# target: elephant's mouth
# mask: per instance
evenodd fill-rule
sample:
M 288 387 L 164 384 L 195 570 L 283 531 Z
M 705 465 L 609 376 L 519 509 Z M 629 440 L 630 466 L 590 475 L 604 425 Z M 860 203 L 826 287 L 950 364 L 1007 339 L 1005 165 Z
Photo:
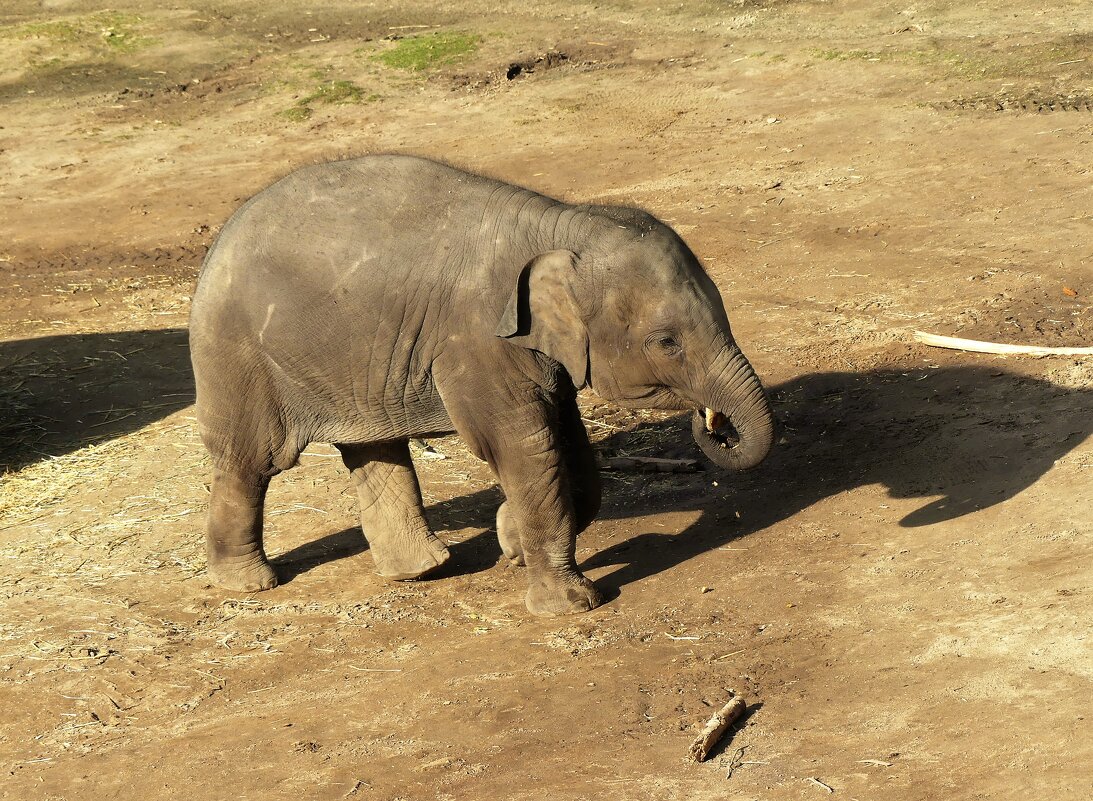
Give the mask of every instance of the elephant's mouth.
M 722 449 L 733 449 L 740 443 L 740 437 L 726 415 L 708 408 L 695 411 L 692 423 L 692 433 L 696 441 L 704 450 L 708 447 L 714 447 Z

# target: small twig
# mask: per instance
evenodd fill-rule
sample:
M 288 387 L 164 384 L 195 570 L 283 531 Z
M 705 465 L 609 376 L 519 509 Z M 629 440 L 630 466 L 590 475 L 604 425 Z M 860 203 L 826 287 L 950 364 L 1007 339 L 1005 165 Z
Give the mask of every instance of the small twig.
M 719 661 L 742 653 L 747 649 L 741 649 L 715 658 L 711 661 Z
M 1081 355 L 1093 355 L 1093 347 L 1049 347 L 1016 345 L 964 339 L 915 331 L 913 337 L 917 341 L 930 346 L 973 352 L 1000 354 L 1045 356 L 1052 355 L 1074 356 Z
M 380 669 L 366 668 L 349 665 L 352 669 L 364 672 L 402 672 L 402 669 Z
M 131 412 L 120 417 L 105 420 L 99 423 L 89 425 L 88 428 L 95 428 L 115 423 L 129 418 L 135 416 L 135 412 Z
M 817 779 L 813 777 L 809 777 L 805 780 L 825 790 L 829 793 L 834 793 L 835 791 L 832 787 Z
M 729 763 L 726 774 L 726 779 L 731 779 L 734 772 L 742 763 L 742 758 L 746 749 L 749 746 L 743 746 L 736 751 Z
M 343 796 L 343 798 L 348 798 L 356 794 L 362 788 L 371 788 L 370 784 L 362 780 L 357 780 L 351 788 Z
M 178 406 L 178 403 L 171 402 L 163 403 L 149 404 L 136 407 L 114 408 L 99 410 L 93 410 L 84 414 L 106 414 L 120 412 L 138 412 L 150 409 L 162 408 L 172 406 Z
M 2 526 L 0 526 L 0 531 L 2 531 L 18 526 L 24 525 L 47 516 L 53 513 L 50 511 L 46 511 L 32 517 L 23 519 L 13 523 Z
M 323 514 L 328 514 L 325 510 L 302 504 L 295 504 L 289 508 L 276 510 L 267 514 L 271 516 L 281 515 L 304 510 L 316 512 Z
M 746 712 L 746 704 L 742 698 L 735 697 L 719 710 L 707 723 L 702 731 L 692 744 L 689 750 L 691 761 L 700 762 L 704 761 L 726 732 Z
M 612 431 L 619 431 L 623 430 L 617 426 L 611 425 L 603 422 L 582 417 L 581 420 L 586 424 Z

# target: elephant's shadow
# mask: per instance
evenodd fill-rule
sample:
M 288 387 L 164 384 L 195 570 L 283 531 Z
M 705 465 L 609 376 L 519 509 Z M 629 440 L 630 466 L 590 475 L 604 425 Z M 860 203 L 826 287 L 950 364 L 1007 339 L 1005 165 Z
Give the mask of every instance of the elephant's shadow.
M 882 484 L 893 498 L 922 498 L 924 503 L 898 521 L 900 527 L 915 527 L 953 519 L 1011 498 L 1041 478 L 1061 456 L 1078 446 L 1093 431 L 1092 391 L 1061 386 L 989 367 L 958 367 L 807 374 L 770 389 L 782 425 L 783 439 L 764 463 L 754 471 L 737 475 L 714 469 L 695 474 L 606 474 L 602 520 L 642 517 L 666 511 L 697 511 L 698 519 L 678 534 L 641 533 L 593 554 L 581 566 L 585 569 L 618 567 L 597 581 L 610 597 L 620 587 L 668 569 L 699 554 L 775 524 L 822 499 L 863 485 Z M 615 433 L 596 443 L 601 452 L 634 452 L 638 448 L 660 455 L 692 451 L 687 415 Z M 490 530 L 501 493 L 495 488 L 436 503 L 427 510 L 431 525 L 438 531 L 478 527 Z M 275 561 L 284 581 L 323 562 L 360 552 L 365 547 L 359 528 L 342 531 L 284 554 Z M 492 530 L 452 545 L 453 556 L 442 574 L 477 572 L 493 566 L 501 555 Z
M 133 432 L 194 402 L 194 385 L 189 359 L 187 330 L 173 328 L 85 334 L 66 334 L 0 342 L 0 474 Z

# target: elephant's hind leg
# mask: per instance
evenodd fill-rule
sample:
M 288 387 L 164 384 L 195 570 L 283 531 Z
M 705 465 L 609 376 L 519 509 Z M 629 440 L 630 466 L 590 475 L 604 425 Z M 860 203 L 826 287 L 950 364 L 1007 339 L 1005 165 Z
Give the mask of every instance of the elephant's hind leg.
M 429 529 L 425 520 L 420 490 L 407 442 L 403 440 L 365 445 L 337 445 L 349 470 L 360 500 L 362 529 L 367 540 L 379 575 L 393 580 L 406 580 L 419 578 L 448 561 L 449 550 Z
M 277 575 L 265 556 L 262 539 L 263 505 L 270 477 L 257 473 L 236 473 L 217 468 L 213 473 L 206 533 L 208 561 L 208 575 L 213 583 L 230 590 L 252 592 L 270 589 L 277 585 Z

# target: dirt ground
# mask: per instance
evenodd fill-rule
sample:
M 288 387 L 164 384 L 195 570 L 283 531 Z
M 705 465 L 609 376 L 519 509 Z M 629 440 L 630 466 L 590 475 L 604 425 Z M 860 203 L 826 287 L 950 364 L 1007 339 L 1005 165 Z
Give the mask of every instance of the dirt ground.
M 913 330 L 1028 344 L 1093 346 L 1093 15 L 1086 0 L 975 3 L 757 0 L 726 2 L 332 3 L 305 13 L 284 0 L 201 5 L 13 0 L 0 7 L 0 795 L 2 799 L 825 799 L 1093 798 L 1093 562 L 1093 359 L 989 357 L 914 344 Z M 491 526 L 499 492 L 456 438 L 434 440 L 418 460 L 432 523 L 453 548 L 451 567 L 432 581 L 390 584 L 373 575 L 346 476 L 327 445 L 315 445 L 270 490 L 266 539 L 283 584 L 250 597 L 209 586 L 201 544 L 208 464 L 195 430 L 185 324 L 202 253 L 239 202 L 297 165 L 377 150 L 428 154 L 569 200 L 638 204 L 676 226 L 720 284 L 738 338 L 770 388 L 785 434 L 771 459 L 749 475 L 605 473 L 605 510 L 579 542 L 578 560 L 611 600 L 587 616 L 539 620 L 524 612 L 522 573 L 502 560 Z M 621 411 L 587 396 L 583 412 L 603 454 L 696 455 L 681 418 Z M 688 742 L 733 689 L 753 712 L 706 764 L 686 763 Z

